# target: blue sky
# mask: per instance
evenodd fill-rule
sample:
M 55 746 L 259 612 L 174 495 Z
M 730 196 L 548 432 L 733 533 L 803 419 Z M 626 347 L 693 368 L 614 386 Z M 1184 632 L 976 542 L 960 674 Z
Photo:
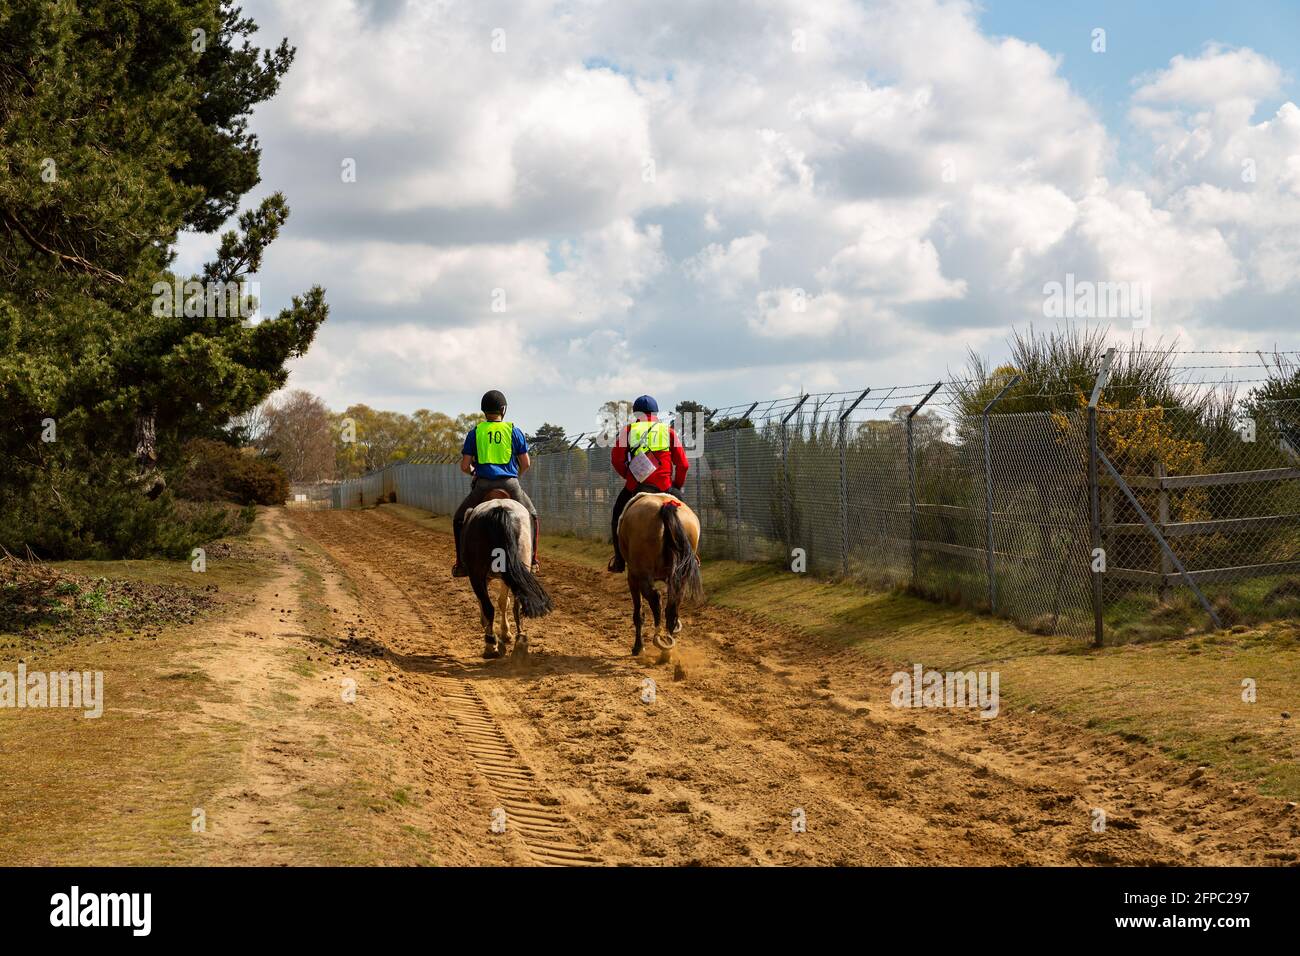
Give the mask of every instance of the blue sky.
M 1134 78 L 1147 72 L 1164 68 L 1174 56 L 1194 54 L 1210 41 L 1253 49 L 1281 65 L 1289 75 L 1283 94 L 1294 101 L 1297 97 L 1296 77 L 1300 75 L 1300 7 L 1294 0 L 1252 0 L 1248 5 L 1214 0 L 1095 0 L 1083 4 L 1045 0 L 984 0 L 977 20 L 989 34 L 1012 36 L 1035 43 L 1062 58 L 1061 72 L 1104 119 L 1110 129 L 1121 133 L 1126 125 L 1125 113 Z M 1092 31 L 1096 28 L 1106 29 L 1107 51 L 1103 54 L 1092 53 Z

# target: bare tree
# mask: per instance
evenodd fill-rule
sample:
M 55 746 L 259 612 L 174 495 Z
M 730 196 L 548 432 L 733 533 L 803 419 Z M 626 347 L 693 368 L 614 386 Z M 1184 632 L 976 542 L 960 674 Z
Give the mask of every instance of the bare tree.
M 291 482 L 309 482 L 333 479 L 335 471 L 335 451 L 329 410 L 319 398 L 303 390 L 295 390 L 278 401 L 268 401 L 265 408 L 265 430 L 260 445 L 267 454 L 274 456 L 285 470 Z
M 274 403 L 269 400 L 254 407 L 248 411 L 231 419 L 227 426 L 227 431 L 232 434 L 238 444 L 253 446 L 264 451 L 264 442 L 267 436 L 268 420 L 268 412 Z

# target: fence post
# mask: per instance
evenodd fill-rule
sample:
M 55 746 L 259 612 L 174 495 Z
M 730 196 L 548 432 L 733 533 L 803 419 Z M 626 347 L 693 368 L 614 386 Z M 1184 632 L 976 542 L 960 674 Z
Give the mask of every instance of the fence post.
M 842 572 L 847 577 L 849 571 L 848 554 L 848 507 L 846 453 L 848 417 L 867 396 L 872 389 L 866 388 L 858 397 L 839 417 L 839 452 L 840 484 L 839 495 L 840 499 Z
M 916 587 L 918 574 L 919 556 L 917 522 L 917 511 L 916 466 L 914 450 L 914 417 L 938 390 L 943 382 L 939 382 L 934 385 L 921 401 L 909 411 L 907 418 L 907 444 L 909 488 L 910 532 L 912 568 L 912 587 Z
M 699 472 L 695 483 L 697 491 L 696 513 L 703 533 L 706 522 L 703 501 L 703 491 L 704 469 L 708 459 L 702 454 L 698 457 L 699 466 Z
M 734 470 L 735 536 L 734 555 L 737 560 L 743 560 L 741 543 L 743 539 L 743 535 L 741 527 L 743 518 L 740 450 L 739 445 L 741 428 L 732 428 Z
M 915 588 L 918 570 L 917 525 L 916 488 L 916 470 L 914 456 L 913 417 L 909 414 L 906 421 L 906 448 L 908 467 L 909 519 L 909 536 L 911 555 L 911 583 Z
M 839 421 L 839 493 L 841 536 L 842 573 L 846 578 L 848 574 L 848 517 L 847 494 L 846 449 L 847 423 L 842 416 Z
M 1088 406 L 1089 472 L 1092 549 L 1089 566 L 1092 580 L 1092 592 L 1094 616 L 1094 647 L 1102 647 L 1104 638 L 1103 609 L 1103 592 L 1101 574 L 1093 569 L 1094 556 L 1101 547 L 1101 527 L 1099 477 L 1099 457 L 1097 420 L 1098 403 L 1107 381 L 1115 351 L 1113 347 L 1106 352 L 1102 367 L 1098 374 Z
M 586 465 L 586 485 L 587 507 L 587 531 L 589 539 L 595 537 L 594 516 L 594 490 L 592 476 L 590 449 L 582 449 Z
M 984 408 L 982 414 L 986 491 L 986 556 L 988 583 L 988 597 L 990 613 L 996 613 L 995 545 L 994 540 L 991 448 L 989 414 L 992 409 L 1019 380 L 1021 376 L 1017 373 Z
M 781 420 L 783 479 L 782 486 L 785 506 L 786 534 L 785 546 L 788 550 L 792 546 L 795 532 L 793 527 L 794 513 L 793 491 L 790 486 L 790 481 L 788 465 L 788 444 L 787 423 L 799 410 L 810 396 L 804 393 L 791 410 Z M 784 559 L 788 561 L 788 553 Z
M 1170 494 L 1163 480 L 1159 482 L 1157 520 L 1163 534 L 1171 520 Z M 1160 566 L 1161 580 L 1158 595 L 1159 602 L 1167 605 L 1171 594 L 1169 579 L 1173 572 L 1173 567 L 1166 553 L 1160 550 Z M 1157 480 L 1165 478 L 1167 473 L 1162 456 L 1162 449 L 1157 452 L 1161 457 L 1155 464 L 1153 471 Z

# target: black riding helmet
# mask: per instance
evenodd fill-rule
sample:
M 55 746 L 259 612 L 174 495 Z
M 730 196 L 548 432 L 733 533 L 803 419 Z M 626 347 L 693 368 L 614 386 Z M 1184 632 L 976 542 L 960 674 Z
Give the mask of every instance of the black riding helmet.
M 483 395 L 481 402 L 481 411 L 486 414 L 495 414 L 499 413 L 504 414 L 507 407 L 506 399 L 503 393 L 498 390 L 490 390 Z

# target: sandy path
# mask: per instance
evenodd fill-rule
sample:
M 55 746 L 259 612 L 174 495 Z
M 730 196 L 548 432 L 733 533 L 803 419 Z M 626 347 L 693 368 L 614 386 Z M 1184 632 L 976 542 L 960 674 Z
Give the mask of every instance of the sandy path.
M 968 712 L 893 709 L 889 704 L 889 671 L 852 651 L 713 607 L 689 609 L 677 657 L 682 679 L 652 651 L 632 659 L 630 614 L 624 579 L 548 559 L 543 575 L 558 611 L 526 626 L 533 649 L 527 661 L 482 661 L 477 608 L 466 582 L 449 578 L 451 539 L 380 509 L 360 512 L 295 512 L 287 517 L 294 530 L 314 540 L 356 588 L 360 627 L 381 649 L 394 680 L 379 684 L 408 728 L 401 741 L 413 760 L 434 739 L 444 762 L 462 754 L 475 805 L 442 816 L 443 837 L 477 862 L 693 864 L 1255 864 L 1295 860 L 1297 819 L 1282 802 L 1256 798 L 1127 745 L 1100 739 L 1024 712 L 983 720 Z M 492 835 L 483 813 L 499 807 L 507 811 L 507 834 Z M 657 682 L 655 703 L 641 701 L 646 677 Z M 1092 832 L 1093 808 L 1106 812 L 1106 831 Z M 454 746 L 428 728 L 454 727 Z M 801 810 L 807 832 L 792 832 L 792 818 Z

